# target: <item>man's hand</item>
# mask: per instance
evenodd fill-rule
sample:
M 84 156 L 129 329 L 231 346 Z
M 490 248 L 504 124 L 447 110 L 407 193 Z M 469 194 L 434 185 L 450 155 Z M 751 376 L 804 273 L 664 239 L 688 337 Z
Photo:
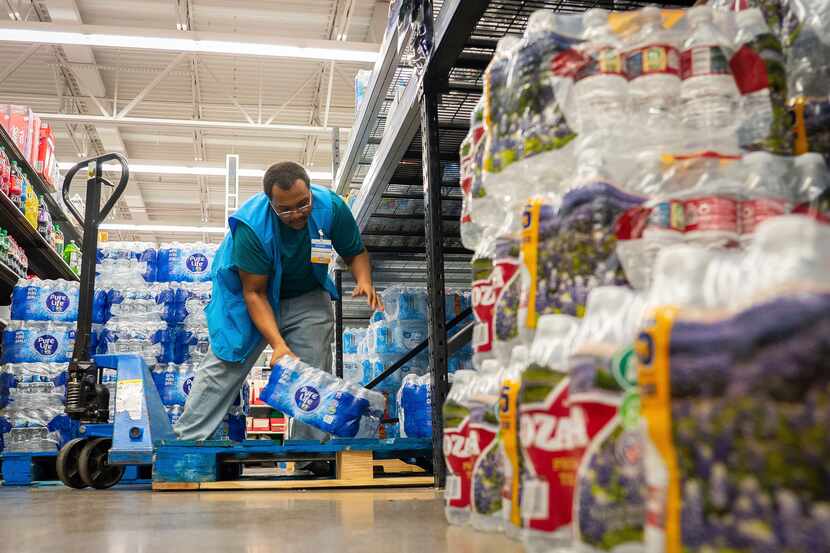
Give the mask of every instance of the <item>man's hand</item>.
M 357 284 L 352 292 L 352 297 L 359 297 L 363 296 L 367 297 L 368 306 L 373 310 L 378 311 L 382 311 L 384 307 L 379 295 L 371 284 L 367 284 L 357 283 Z
M 270 361 L 269 365 L 272 367 L 276 365 L 277 361 L 284 356 L 287 355 L 294 357 L 297 357 L 284 342 L 273 348 L 273 352 Z

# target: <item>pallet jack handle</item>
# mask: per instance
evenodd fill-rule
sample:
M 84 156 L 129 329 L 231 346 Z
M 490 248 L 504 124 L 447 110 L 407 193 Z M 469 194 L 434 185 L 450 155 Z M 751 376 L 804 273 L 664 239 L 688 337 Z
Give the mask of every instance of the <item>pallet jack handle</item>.
M 110 153 L 80 161 L 65 174 L 62 189 L 62 197 L 67 208 L 83 230 L 81 270 L 76 338 L 68 374 L 66 411 L 69 416 L 76 419 L 94 422 L 107 420 L 109 396 L 107 389 L 101 385 L 97 367 L 89 360 L 88 350 L 91 334 L 96 262 L 99 227 L 112 210 L 126 188 L 129 178 L 129 169 L 127 159 L 119 153 Z M 69 191 L 73 178 L 83 167 L 87 167 L 87 175 L 84 216 L 82 216 L 69 199 Z M 117 186 L 103 177 L 104 164 L 113 161 L 120 165 L 121 174 Z M 102 188 L 105 184 L 113 189 L 106 203 L 101 207 Z

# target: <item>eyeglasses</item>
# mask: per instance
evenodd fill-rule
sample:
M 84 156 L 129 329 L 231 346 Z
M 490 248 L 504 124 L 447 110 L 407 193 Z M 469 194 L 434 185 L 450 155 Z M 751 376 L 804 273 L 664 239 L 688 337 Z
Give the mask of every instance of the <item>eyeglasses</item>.
M 288 220 L 296 216 L 300 216 L 305 215 L 310 212 L 311 208 L 311 202 L 310 200 L 305 204 L 292 210 L 286 210 L 283 208 L 276 207 L 273 202 L 270 202 L 271 207 L 274 212 L 279 218 L 284 220 Z

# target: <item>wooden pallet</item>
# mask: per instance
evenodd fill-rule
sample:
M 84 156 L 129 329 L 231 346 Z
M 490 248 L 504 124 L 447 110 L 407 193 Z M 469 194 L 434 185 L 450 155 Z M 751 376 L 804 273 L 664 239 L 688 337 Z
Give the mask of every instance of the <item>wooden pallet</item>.
M 390 440 L 335 440 L 322 444 L 315 442 L 287 442 L 283 444 L 264 444 L 260 441 L 249 441 L 238 444 L 209 442 L 195 443 L 174 442 L 161 445 L 156 454 L 153 477 L 153 491 L 283 489 L 318 489 L 351 487 L 430 486 L 434 483 L 433 477 L 421 470 L 396 460 L 405 457 L 431 455 L 431 444 L 428 440 L 394 439 Z M 284 477 L 220 479 L 220 465 L 227 462 L 240 463 L 247 461 L 295 461 L 312 459 L 334 459 L 336 466 L 336 478 L 312 478 Z M 376 466 L 384 467 L 380 474 L 376 474 Z

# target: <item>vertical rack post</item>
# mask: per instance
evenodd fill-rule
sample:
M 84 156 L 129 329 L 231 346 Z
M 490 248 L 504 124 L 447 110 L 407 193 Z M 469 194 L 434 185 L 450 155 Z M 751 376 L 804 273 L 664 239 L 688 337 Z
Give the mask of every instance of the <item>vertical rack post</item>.
M 332 180 L 336 179 L 337 172 L 339 168 L 341 155 L 340 150 L 340 131 L 339 127 L 332 127 Z
M 226 160 L 225 183 L 225 204 L 224 223 L 227 230 L 229 215 L 236 211 L 239 206 L 239 155 L 235 154 L 226 154 Z
M 443 420 L 441 408 L 444 403 L 448 387 L 448 365 L 445 308 L 444 261 L 440 159 L 438 117 L 438 92 L 433 82 L 425 79 L 420 97 L 424 191 L 426 268 L 429 305 L 428 320 L 429 362 L 432 379 L 433 460 L 435 487 L 444 487 L 446 472 L 442 448 L 443 442 Z
M 338 268 L 334 269 L 335 281 L 338 297 L 335 303 L 335 372 L 337 377 L 343 378 L 343 364 L 343 299 L 342 270 Z

